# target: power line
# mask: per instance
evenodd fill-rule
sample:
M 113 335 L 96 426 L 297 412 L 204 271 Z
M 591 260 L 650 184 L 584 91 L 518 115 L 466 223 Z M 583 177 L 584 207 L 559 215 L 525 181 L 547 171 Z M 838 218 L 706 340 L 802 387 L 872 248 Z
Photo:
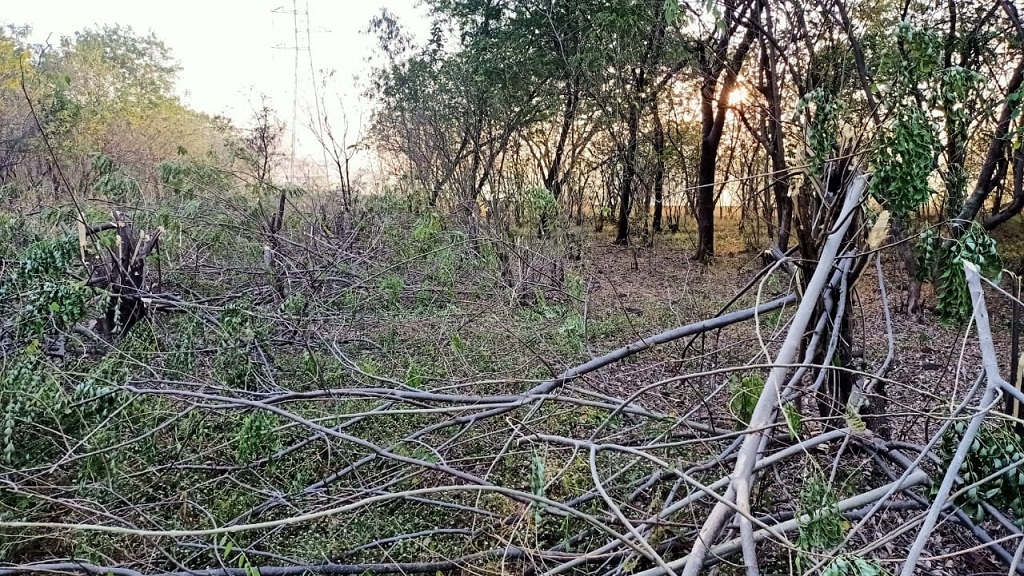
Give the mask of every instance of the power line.
M 291 44 L 280 44 L 272 47 L 276 49 L 290 50 L 294 53 L 293 76 L 291 132 L 288 177 L 289 182 L 295 184 L 298 180 L 296 169 L 296 161 L 297 135 L 299 127 L 298 120 L 298 111 L 300 76 L 300 71 L 304 65 L 299 65 L 303 59 L 307 62 L 311 71 L 313 66 L 311 46 L 313 33 L 310 24 L 308 0 L 304 0 L 300 9 L 298 0 L 292 0 L 290 11 L 284 4 L 271 10 L 273 14 L 292 15 L 293 33 Z M 328 30 L 320 29 L 315 32 L 331 32 Z M 310 82 L 314 83 L 315 90 L 315 78 L 310 77 Z M 301 42 L 304 36 L 305 42 Z
M 283 5 L 273 9 L 271 12 L 277 14 L 291 14 L 293 21 L 293 44 L 278 45 L 273 47 L 277 49 L 291 50 L 294 54 L 292 104 L 292 116 L 290 128 L 291 136 L 289 159 L 288 179 L 289 183 L 296 183 L 295 164 L 296 142 L 298 115 L 298 101 L 299 67 L 300 54 L 303 50 L 309 55 L 309 44 L 303 45 L 299 44 L 300 16 L 297 0 L 292 0 L 291 10 L 287 10 Z M 308 25 L 308 4 L 302 14 Z

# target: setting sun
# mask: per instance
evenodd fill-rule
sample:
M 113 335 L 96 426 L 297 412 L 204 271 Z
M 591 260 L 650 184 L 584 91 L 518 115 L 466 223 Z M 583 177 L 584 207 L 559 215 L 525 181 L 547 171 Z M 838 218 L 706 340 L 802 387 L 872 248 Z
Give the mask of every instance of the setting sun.
M 750 94 L 748 89 L 743 86 L 737 86 L 729 93 L 728 100 L 728 105 L 735 107 L 744 104 L 748 99 Z

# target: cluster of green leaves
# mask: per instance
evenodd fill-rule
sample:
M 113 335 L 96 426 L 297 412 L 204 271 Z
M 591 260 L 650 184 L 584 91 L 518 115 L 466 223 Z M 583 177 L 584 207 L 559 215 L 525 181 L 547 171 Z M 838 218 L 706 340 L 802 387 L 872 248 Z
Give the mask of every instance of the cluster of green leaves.
M 132 176 L 124 171 L 114 159 L 104 154 L 97 153 L 93 155 L 91 164 L 94 177 L 92 187 L 95 192 L 119 204 L 137 200 L 141 189 L 137 180 Z
M 844 532 L 843 521 L 839 513 L 837 496 L 834 490 L 829 486 L 820 469 L 813 467 L 804 475 L 805 482 L 799 494 L 798 509 L 803 519 L 800 523 L 798 545 L 805 550 L 821 550 L 837 545 L 842 539 Z
M 230 303 L 220 314 L 219 348 L 214 358 L 213 367 L 215 377 L 227 387 L 249 390 L 256 385 L 256 366 L 252 358 L 255 346 L 265 339 L 267 326 L 257 315 L 249 301 L 245 299 Z
M 378 287 L 383 296 L 385 307 L 394 310 L 402 308 L 401 295 L 407 287 L 417 287 L 414 303 L 410 308 L 420 313 L 446 307 L 454 296 L 452 291 L 463 273 L 462 267 L 475 258 L 465 255 L 466 235 L 459 231 L 450 229 L 445 217 L 437 209 L 427 208 L 419 212 L 406 231 L 398 229 L 390 231 L 390 239 L 399 256 L 405 260 L 401 266 L 390 267 L 379 279 Z M 431 262 L 419 282 L 412 278 L 406 278 L 408 269 L 416 267 L 416 262 Z M 410 215 L 396 216 L 403 219 Z
M 796 115 L 800 114 L 806 110 L 810 110 L 810 119 L 807 133 L 810 170 L 815 175 L 820 177 L 824 172 L 825 167 L 834 152 L 840 129 L 840 120 L 844 111 L 842 103 L 835 95 L 819 86 L 799 100 L 797 104 Z
M 931 228 L 921 232 L 918 236 L 917 242 L 914 246 L 914 251 L 917 262 L 916 278 L 924 283 L 931 281 L 935 267 L 939 261 L 938 257 L 942 248 L 942 239 L 935 229 Z
M 309 301 L 302 292 L 294 292 L 283 300 L 279 308 L 280 312 L 292 319 L 300 319 L 305 316 L 308 310 Z
M 431 250 L 439 239 L 444 228 L 444 224 L 442 216 L 435 210 L 429 209 L 424 211 L 417 217 L 412 230 L 412 238 L 421 245 L 418 247 L 423 250 Z
M 41 67 L 59 72 L 70 78 L 75 97 L 88 110 L 113 117 L 119 114 L 128 117 L 139 114 L 173 98 L 174 82 L 179 69 L 173 58 L 170 50 L 155 34 L 139 35 L 130 27 L 116 25 L 78 31 L 72 36 L 61 37 L 59 49 L 47 51 L 43 54 Z
M 804 571 L 803 565 L 809 553 L 818 553 L 830 550 L 842 542 L 845 534 L 845 521 L 839 512 L 837 495 L 829 485 L 821 470 L 810 463 L 811 468 L 804 474 L 805 481 L 799 495 L 798 512 L 800 514 L 799 533 L 796 543 L 799 552 L 797 556 L 797 567 L 800 572 Z
M 390 308 L 395 309 L 399 308 L 401 295 L 404 288 L 404 278 L 399 274 L 393 272 L 382 277 L 379 284 L 379 288 L 385 299 L 386 304 Z
M 984 86 L 984 77 L 977 71 L 961 66 L 954 66 L 943 70 L 936 97 L 945 117 L 948 138 L 955 138 L 960 146 L 967 146 L 971 123 L 975 120 L 970 106 L 966 104 L 974 98 L 978 90 Z M 968 173 L 963 161 L 947 162 L 946 172 L 944 178 L 946 193 L 945 203 L 948 217 L 954 217 L 960 210 L 966 197 Z
M 585 347 L 584 334 L 585 327 L 582 315 L 577 312 L 572 311 L 566 314 L 562 325 L 559 329 L 559 333 L 562 337 L 562 341 L 567 350 L 574 354 L 579 354 L 583 352 Z
M 557 200 L 549 190 L 543 187 L 530 189 L 526 194 L 525 209 L 525 220 L 531 230 L 537 231 L 538 235 L 547 235 L 551 227 L 558 216 L 559 209 Z
M 937 31 L 909 19 L 903 19 L 887 31 L 884 48 L 879 52 L 879 66 L 881 74 L 892 82 L 892 90 L 898 95 L 902 96 L 918 88 L 917 83 L 931 79 L 932 75 L 939 70 L 942 64 L 943 40 Z
M 899 109 L 893 127 L 881 136 L 881 141 L 871 154 L 874 173 L 871 183 L 870 193 L 897 216 L 901 218 L 918 209 L 928 201 L 932 193 L 927 179 L 935 167 L 935 151 L 938 145 L 935 128 L 920 108 L 907 106 Z
M 729 409 L 736 418 L 738 430 L 748 425 L 764 386 L 765 381 L 761 374 L 754 372 L 749 372 L 741 376 L 736 374 L 730 374 L 728 380 L 730 396 Z
M 566 348 L 573 354 L 582 354 L 586 346 L 586 324 L 580 306 L 586 299 L 584 278 L 579 274 L 571 270 L 566 270 L 564 274 L 565 288 L 570 300 L 567 304 L 563 324 L 559 329 L 559 333 Z
M 13 261 L 18 258 L 18 254 L 36 239 L 25 219 L 8 213 L 0 213 L 0 258 L 7 258 Z M 0 204 L 4 204 L 3 192 L 0 192 Z M 4 187 L 0 186 L 0 191 Z
M 70 89 L 68 77 L 58 77 L 55 81 L 51 94 L 43 100 L 40 112 L 40 119 L 50 139 L 61 142 L 72 137 L 75 129 L 82 121 L 82 104 L 75 99 Z
M 25 350 L 20 358 L 15 359 L 11 365 L 5 367 L 4 376 L 0 390 L 3 408 L 2 438 L 3 446 L 3 461 L 8 464 L 12 463 L 16 456 L 15 447 L 19 448 L 17 455 L 20 458 L 28 452 L 18 441 L 17 431 L 23 426 L 31 423 L 32 414 L 38 404 L 35 395 L 28 395 L 23 399 L 20 394 L 25 389 L 39 391 L 44 389 L 46 374 L 40 369 L 42 358 L 38 351 L 38 343 Z
M 87 455 L 81 462 L 78 472 L 78 480 L 86 482 L 113 483 L 127 460 L 127 454 L 123 451 L 108 449 L 121 441 L 121 427 L 130 420 L 134 414 L 116 411 L 124 404 L 124 395 L 118 392 L 117 388 L 126 382 L 130 374 L 125 355 L 115 354 L 105 358 L 90 368 L 87 376 L 75 386 L 69 404 L 64 407 L 65 418 L 73 418 L 79 427 L 68 428 L 78 440 L 81 452 Z
M 970 446 L 969 451 L 959 470 L 958 486 L 972 486 L 957 500 L 957 504 L 977 522 L 986 516 L 981 504 L 984 500 L 1000 509 L 1008 510 L 1018 524 L 1024 525 L 1024 466 L 1019 465 L 1024 461 L 1024 445 L 1012 425 L 1004 421 L 989 421 L 984 423 Z M 943 469 L 948 468 L 968 425 L 967 420 L 959 420 L 952 423 L 945 431 L 940 448 Z M 978 485 L 981 480 L 992 476 L 990 480 Z
M 2 416 L 2 459 L 6 464 L 18 466 L 36 466 L 61 453 L 61 447 L 68 444 L 67 438 L 79 438 L 96 431 L 96 425 L 106 420 L 121 402 L 113 388 L 122 383 L 126 373 L 122 362 L 111 359 L 99 363 L 73 386 L 65 386 L 59 372 L 46 362 L 37 342 L 33 341 L 3 369 L 0 381 L 0 412 Z
M 256 410 L 245 415 L 236 435 L 235 442 L 235 452 L 237 461 L 243 465 L 253 461 L 269 457 L 281 448 L 282 442 L 278 429 L 280 425 L 279 418 L 276 414 L 263 410 Z
M 174 333 L 175 341 L 165 359 L 163 369 L 169 379 L 181 379 L 185 376 L 193 373 L 197 365 L 198 357 L 196 350 L 199 339 L 201 335 L 202 323 L 198 317 L 190 317 L 175 323 L 176 329 Z
M 974 263 L 979 269 L 982 275 L 989 278 L 998 278 L 1002 269 L 1002 260 L 997 251 L 996 242 L 978 223 L 973 222 L 964 234 L 947 248 L 942 237 L 931 230 L 922 233 L 915 247 L 916 256 L 918 261 L 918 278 L 924 280 L 934 280 L 939 287 L 936 302 L 936 311 L 942 320 L 950 322 L 959 322 L 971 316 L 973 308 L 963 266 L 965 260 Z
M 0 299 L 4 304 L 0 309 L 7 308 L 13 313 L 15 330 L 21 337 L 39 337 L 52 331 L 66 331 L 85 316 L 91 291 L 81 282 L 68 273 L 79 260 L 78 242 L 74 238 L 50 239 L 35 241 L 21 253 L 19 265 L 11 268 L 11 273 L 0 278 Z
M 582 315 L 576 307 L 548 300 L 543 291 L 538 289 L 534 291 L 534 305 L 524 312 L 523 317 L 529 319 L 534 319 L 546 322 L 562 321 L 554 333 L 557 334 L 556 342 L 560 347 L 562 353 L 572 356 L 582 353 L 585 347 L 585 328 Z
M 235 549 L 235 542 L 231 539 L 229 534 L 225 534 L 220 540 L 220 546 L 223 550 L 221 554 L 229 563 L 234 564 L 244 573 L 244 576 L 260 576 L 260 572 L 258 567 L 253 565 L 248 556 L 244 550 L 239 550 L 232 561 L 232 553 Z
M 223 192 L 229 189 L 231 185 L 231 178 L 227 172 L 213 164 L 201 161 L 185 154 L 182 147 L 178 156 L 161 162 L 156 165 L 157 174 L 161 184 L 175 195 L 187 200 L 195 199 L 197 195 L 208 194 L 212 192 Z

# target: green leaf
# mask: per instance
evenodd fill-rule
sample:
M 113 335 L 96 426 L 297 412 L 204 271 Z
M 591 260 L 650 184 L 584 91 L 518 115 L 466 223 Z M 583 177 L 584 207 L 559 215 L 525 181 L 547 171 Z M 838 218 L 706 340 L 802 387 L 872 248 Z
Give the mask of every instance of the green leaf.
M 669 26 L 676 24 L 680 13 L 680 8 L 678 0 L 664 0 L 664 10 L 666 22 Z

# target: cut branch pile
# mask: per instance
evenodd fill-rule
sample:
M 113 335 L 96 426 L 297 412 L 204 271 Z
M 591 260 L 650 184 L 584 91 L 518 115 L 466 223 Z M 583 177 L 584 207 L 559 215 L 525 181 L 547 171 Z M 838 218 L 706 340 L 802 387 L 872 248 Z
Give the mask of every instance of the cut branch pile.
M 797 293 L 762 302 L 759 292 L 747 307 L 643 338 L 541 381 L 507 383 L 522 389 L 485 393 L 492 382 L 426 384 L 413 378 L 397 382 L 352 359 L 350 349 L 336 336 L 321 339 L 323 348 L 348 374 L 313 390 L 241 390 L 140 376 L 111 392 L 124 402 L 175 406 L 165 422 L 118 449 L 129 450 L 185 419 L 228 413 L 273 415 L 292 440 L 262 461 L 243 463 L 178 458 L 132 475 L 157 481 L 170 471 L 194 474 L 196 485 L 175 485 L 114 510 L 67 497 L 63 487 L 44 483 L 56 468 L 97 454 L 69 454 L 50 469 L 4 469 L 3 490 L 60 504 L 63 514 L 42 518 L 0 517 L 0 532 L 46 540 L 117 539 L 135 560 L 108 564 L 101 558 L 8 559 L 0 575 L 31 571 L 126 575 L 243 575 L 482 572 L 543 574 L 694 575 L 716 564 L 742 562 L 748 575 L 774 571 L 795 554 L 803 572 L 814 573 L 847 553 L 874 557 L 881 548 L 899 557 L 904 575 L 933 560 L 932 537 L 946 522 L 958 525 L 1012 569 L 1021 572 L 1021 531 L 1004 513 L 980 498 L 993 523 L 980 524 L 957 507 L 955 498 L 972 488 L 957 477 L 978 431 L 1005 394 L 1024 396 L 1000 377 L 979 275 L 967 264 L 984 374 L 939 427 L 923 438 L 892 440 L 885 434 L 882 389 L 895 352 L 880 255 L 875 264 L 887 327 L 888 351 L 873 373 L 861 369 L 848 319 L 855 304 L 851 296 L 869 256 L 881 244 L 878 225 L 870 235 L 862 223 L 867 177 L 857 176 L 822 209 L 820 244 L 795 263 L 782 254 L 759 278 L 789 265 L 800 276 Z M 629 395 L 602 394 L 583 382 L 647 353 L 686 354 L 679 340 L 732 329 L 752 320 L 759 345 L 748 363 L 635 384 Z M 113 224 L 86 231 L 117 230 L 116 246 L 96 262 L 89 282 L 115 295 L 107 319 L 123 331 L 144 315 L 145 259 L 160 238 L 137 233 L 117 212 Z M 826 506 L 807 510 L 797 496 L 813 472 L 831 469 L 830 484 L 848 463 L 871 470 Z M 195 492 L 229 474 L 246 502 L 230 522 L 212 522 L 213 515 L 193 503 Z M 750 415 L 728 415 L 730 373 L 759 370 L 767 374 Z M 805 541 L 807 527 L 827 517 L 842 518 L 847 528 L 839 541 L 815 548 Z M 295 467 L 295 482 L 286 492 L 261 485 L 264 470 L 272 466 Z M 281 542 L 311 542 L 358 533 L 344 548 L 281 551 Z M 956 417 L 970 421 L 946 468 L 939 447 Z M 665 407 L 657 395 L 709 382 L 718 386 L 698 389 L 698 400 Z M 328 453 L 330 474 L 307 476 L 302 461 Z M 181 507 L 173 527 L 153 516 L 151 508 Z M 778 339 L 765 330 L 766 317 L 777 313 L 785 330 Z M 812 418 L 802 400 L 815 397 L 820 418 Z M 406 518 L 398 531 L 389 521 Z M 887 521 L 898 528 L 878 530 Z

